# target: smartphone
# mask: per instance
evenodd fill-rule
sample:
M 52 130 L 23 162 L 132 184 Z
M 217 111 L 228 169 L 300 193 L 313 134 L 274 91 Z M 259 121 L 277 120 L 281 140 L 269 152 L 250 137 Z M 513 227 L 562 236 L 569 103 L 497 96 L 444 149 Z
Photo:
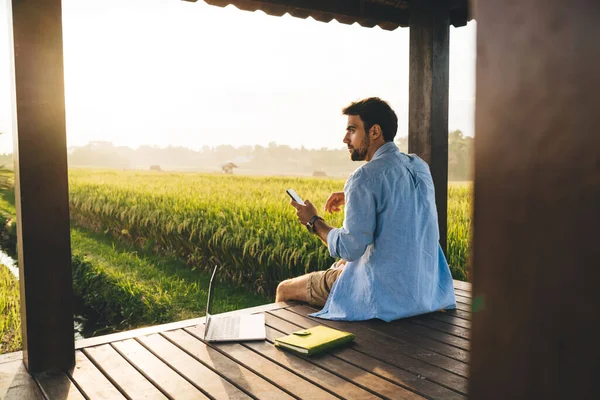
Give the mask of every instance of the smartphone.
M 287 189 L 286 192 L 291 198 L 299 204 L 305 205 L 304 204 L 304 202 L 300 196 L 292 189 Z

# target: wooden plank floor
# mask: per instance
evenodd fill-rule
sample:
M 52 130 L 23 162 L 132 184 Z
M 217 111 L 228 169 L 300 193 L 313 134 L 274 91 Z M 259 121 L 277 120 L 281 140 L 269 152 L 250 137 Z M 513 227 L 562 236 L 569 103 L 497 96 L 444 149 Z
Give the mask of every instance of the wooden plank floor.
M 345 398 L 354 399 L 388 398 L 393 399 L 463 399 L 467 396 L 471 305 L 470 284 L 455 281 L 457 310 L 429 314 L 387 323 L 377 320 L 358 322 L 327 321 L 308 317 L 315 309 L 299 303 L 278 303 L 237 311 L 233 313 L 265 313 L 267 340 L 263 342 L 249 342 L 208 344 L 202 341 L 204 318 L 184 321 L 82 340 L 76 343 L 76 368 L 68 373 L 49 376 L 30 376 L 24 368 L 20 352 L 0 356 L 0 398 L 5 399 L 205 399 L 290 399 L 294 398 L 323 399 Z M 320 324 L 349 331 L 356 335 L 356 341 L 350 346 L 312 357 L 301 357 L 273 347 L 274 339 L 297 330 Z

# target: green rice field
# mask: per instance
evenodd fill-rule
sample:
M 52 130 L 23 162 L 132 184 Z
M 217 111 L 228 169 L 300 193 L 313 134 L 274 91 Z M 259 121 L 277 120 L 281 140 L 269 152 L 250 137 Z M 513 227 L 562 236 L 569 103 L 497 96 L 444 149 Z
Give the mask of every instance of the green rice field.
M 71 214 L 76 225 L 97 232 L 104 232 L 136 247 L 181 259 L 193 269 L 209 271 L 216 262 L 222 266 L 221 277 L 235 284 L 243 285 L 261 294 L 272 295 L 279 281 L 308 272 L 326 268 L 334 261 L 320 241 L 297 222 L 294 211 L 284 190 L 291 187 L 322 209 L 329 193 L 343 189 L 344 181 L 336 179 L 229 176 L 215 174 L 71 170 L 70 175 L 70 192 Z M 449 187 L 449 216 L 448 259 L 455 279 L 467 280 L 468 276 L 471 190 L 470 185 L 464 184 Z M 342 226 L 343 213 L 323 214 L 328 224 Z
M 0 264 L 0 354 L 7 353 L 21 349 L 21 333 L 20 310 L 19 286 L 18 282 L 8 268 Z

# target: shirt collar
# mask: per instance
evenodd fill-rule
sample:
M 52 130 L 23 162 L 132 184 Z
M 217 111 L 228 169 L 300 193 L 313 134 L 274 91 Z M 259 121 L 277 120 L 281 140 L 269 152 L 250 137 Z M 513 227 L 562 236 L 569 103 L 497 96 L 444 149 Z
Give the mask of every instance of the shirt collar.
M 391 142 L 387 142 L 385 143 L 376 151 L 371 160 L 372 161 L 376 159 L 380 158 L 385 154 L 390 153 L 395 151 L 399 151 L 396 145 L 392 140 Z

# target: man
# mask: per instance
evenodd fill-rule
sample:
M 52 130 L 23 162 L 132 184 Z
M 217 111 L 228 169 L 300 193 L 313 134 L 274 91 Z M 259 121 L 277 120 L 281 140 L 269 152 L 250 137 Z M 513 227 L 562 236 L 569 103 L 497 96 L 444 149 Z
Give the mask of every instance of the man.
M 353 161 L 367 161 L 349 177 L 342 192 L 333 193 L 326 202 L 325 211 L 338 212 L 345 204 L 345 218 L 342 228 L 332 228 L 318 215 L 316 207 L 307 199 L 304 206 L 292 200 L 291 204 L 296 208 L 299 221 L 306 226 L 326 244 L 332 257 L 341 258 L 329 270 L 315 272 L 281 282 L 277 288 L 276 301 L 298 300 L 325 307 L 312 315 L 327 319 L 358 320 L 377 318 L 387 321 L 442 309 L 455 308 L 455 300 L 451 274 L 440 245 L 433 183 L 428 165 L 417 156 L 401 153 L 393 142 L 397 129 L 397 116 L 387 103 L 378 98 L 369 98 L 351 104 L 342 111 L 349 117 L 344 140 Z

